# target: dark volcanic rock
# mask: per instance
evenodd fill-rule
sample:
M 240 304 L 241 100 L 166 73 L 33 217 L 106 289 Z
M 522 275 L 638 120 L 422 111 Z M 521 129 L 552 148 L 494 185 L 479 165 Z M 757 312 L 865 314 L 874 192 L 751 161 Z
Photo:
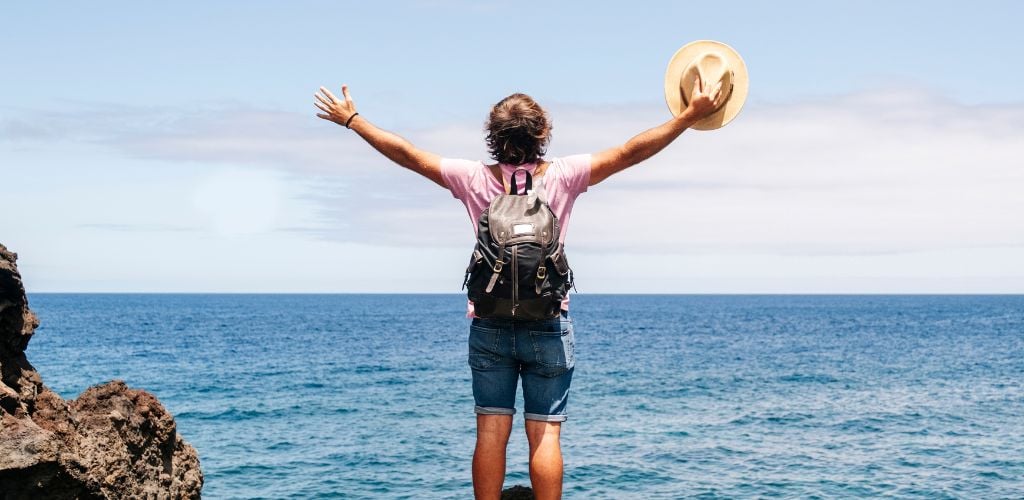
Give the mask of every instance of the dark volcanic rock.
M 516 485 L 502 491 L 501 500 L 534 500 L 534 495 L 530 487 L 520 485 Z
M 15 264 L 16 256 L 0 244 L 0 443 L 0 499 L 155 499 L 200 498 L 203 478 L 196 450 L 178 436 L 173 418 L 153 395 L 143 390 L 131 389 L 122 381 L 113 381 L 91 387 L 69 403 L 45 386 L 39 374 L 26 359 L 25 350 L 39 321 L 29 309 L 23 284 Z

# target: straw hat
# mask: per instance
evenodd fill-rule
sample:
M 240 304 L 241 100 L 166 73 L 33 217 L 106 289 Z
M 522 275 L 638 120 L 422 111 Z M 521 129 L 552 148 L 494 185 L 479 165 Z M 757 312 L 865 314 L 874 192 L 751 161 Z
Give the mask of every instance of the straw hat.
M 699 76 L 704 82 L 712 88 L 721 80 L 723 101 L 718 110 L 690 127 L 699 130 L 709 130 L 723 127 L 736 117 L 743 105 L 747 96 L 749 85 L 748 73 L 744 62 L 737 52 L 729 46 L 720 42 L 704 40 L 687 43 L 675 53 L 668 65 L 665 78 L 665 98 L 672 115 L 678 115 L 685 110 L 693 91 L 695 78 Z

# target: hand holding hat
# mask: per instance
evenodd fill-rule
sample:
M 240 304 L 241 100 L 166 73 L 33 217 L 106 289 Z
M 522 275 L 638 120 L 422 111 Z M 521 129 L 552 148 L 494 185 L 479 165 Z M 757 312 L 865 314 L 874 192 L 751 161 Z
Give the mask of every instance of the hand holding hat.
M 703 81 L 700 76 L 695 76 L 691 83 L 691 89 L 688 93 L 685 89 L 681 89 L 681 94 L 692 116 L 700 120 L 707 117 L 718 109 L 723 101 L 722 94 L 723 81 L 719 81 L 712 86 L 712 83 Z
M 727 45 L 719 42 L 703 40 L 690 43 L 679 49 L 670 61 L 665 75 L 665 91 L 666 101 L 673 115 L 679 115 L 689 108 L 694 115 L 702 117 L 690 127 L 699 130 L 708 130 L 720 128 L 736 117 L 743 105 L 749 88 L 749 80 L 745 64 L 736 51 Z

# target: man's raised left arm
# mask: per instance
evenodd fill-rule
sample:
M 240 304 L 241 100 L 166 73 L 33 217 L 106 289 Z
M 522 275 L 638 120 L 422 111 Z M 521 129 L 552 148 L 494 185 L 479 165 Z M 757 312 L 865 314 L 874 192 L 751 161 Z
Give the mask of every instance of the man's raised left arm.
M 315 95 L 314 105 L 323 112 L 316 115 L 321 118 L 336 123 L 352 130 L 379 152 L 394 162 L 429 179 L 442 187 L 448 188 L 441 174 L 441 159 L 439 155 L 416 148 L 412 143 L 396 134 L 382 129 L 374 125 L 357 112 L 349 92 L 347 85 L 342 85 L 342 92 L 344 99 L 337 99 L 326 87 L 321 87 Z

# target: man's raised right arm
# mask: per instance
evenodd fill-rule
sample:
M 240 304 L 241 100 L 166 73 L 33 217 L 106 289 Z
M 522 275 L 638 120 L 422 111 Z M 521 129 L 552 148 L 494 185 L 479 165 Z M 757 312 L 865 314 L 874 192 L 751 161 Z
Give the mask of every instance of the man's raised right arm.
M 661 125 L 638 134 L 622 145 L 592 155 L 589 185 L 593 186 L 614 174 L 639 163 L 658 153 L 696 122 L 714 112 L 721 105 L 718 101 L 721 97 L 721 82 L 712 89 L 709 84 L 702 82 L 698 79 L 694 86 L 694 92 L 689 105 L 683 112 Z

